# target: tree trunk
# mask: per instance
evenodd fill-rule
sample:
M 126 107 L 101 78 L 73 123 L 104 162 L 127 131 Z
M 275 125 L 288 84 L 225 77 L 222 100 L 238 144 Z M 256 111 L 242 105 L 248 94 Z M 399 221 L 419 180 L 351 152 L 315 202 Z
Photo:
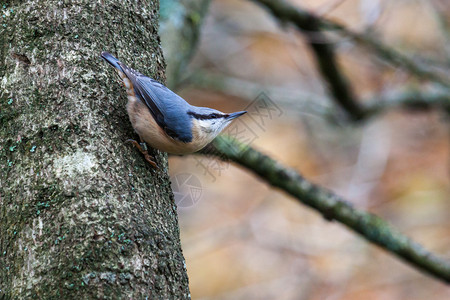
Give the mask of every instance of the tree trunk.
M 125 63 L 159 80 L 164 79 L 163 60 L 157 34 L 158 1 L 51 1 L 42 1 L 10 1 L 0 7 L 0 101 L 0 298 L 79 299 L 93 298 L 112 299 L 183 299 L 189 297 L 188 280 L 180 245 L 176 210 L 167 172 L 167 155 L 154 151 L 159 170 L 152 170 L 137 150 L 123 143 L 128 138 L 137 138 L 131 127 L 125 110 L 126 94 L 112 68 L 98 57 L 102 50 L 110 51 Z

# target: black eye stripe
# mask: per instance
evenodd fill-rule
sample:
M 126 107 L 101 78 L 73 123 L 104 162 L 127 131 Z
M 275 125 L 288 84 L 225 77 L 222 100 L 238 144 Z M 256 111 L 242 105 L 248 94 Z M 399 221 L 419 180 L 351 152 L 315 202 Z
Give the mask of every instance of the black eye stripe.
M 229 115 L 227 114 L 221 114 L 215 113 L 203 115 L 204 114 L 198 114 L 194 112 L 190 111 L 188 111 L 188 114 L 192 116 L 197 119 L 202 120 L 212 119 L 225 118 Z

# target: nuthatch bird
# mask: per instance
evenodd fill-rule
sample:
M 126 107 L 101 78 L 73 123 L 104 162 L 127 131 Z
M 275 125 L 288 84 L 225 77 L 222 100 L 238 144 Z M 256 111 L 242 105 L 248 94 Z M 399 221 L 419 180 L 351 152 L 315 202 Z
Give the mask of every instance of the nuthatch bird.
M 245 111 L 230 113 L 224 113 L 210 108 L 193 106 L 162 84 L 128 67 L 108 52 L 102 52 L 101 57 L 114 67 L 118 72 L 127 91 L 128 99 L 127 110 L 132 126 L 143 141 L 152 147 L 173 154 L 185 154 L 195 152 L 203 148 L 209 143 L 234 119 L 246 113 Z M 153 167 L 158 168 L 150 155 L 135 140 L 127 140 L 136 146 L 144 155 L 146 159 Z

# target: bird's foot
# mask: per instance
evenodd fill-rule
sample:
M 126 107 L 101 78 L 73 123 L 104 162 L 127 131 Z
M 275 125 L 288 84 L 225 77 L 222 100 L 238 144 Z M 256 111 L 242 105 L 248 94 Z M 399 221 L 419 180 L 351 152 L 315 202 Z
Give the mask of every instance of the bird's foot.
M 136 140 L 130 139 L 129 139 L 124 142 L 126 143 L 130 143 L 134 146 L 143 154 L 145 159 L 153 168 L 158 169 L 159 169 L 152 156 L 148 154 L 147 146 L 144 142 L 140 143 L 139 144 Z

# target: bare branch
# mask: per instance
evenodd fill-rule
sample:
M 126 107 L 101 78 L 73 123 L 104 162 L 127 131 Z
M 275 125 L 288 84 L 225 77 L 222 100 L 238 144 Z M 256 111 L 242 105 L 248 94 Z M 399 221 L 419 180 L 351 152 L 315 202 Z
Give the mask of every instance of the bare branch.
M 290 112 L 306 112 L 332 120 L 338 121 L 335 116 L 335 112 L 327 106 L 320 103 L 327 103 L 326 99 L 320 95 L 294 89 L 281 88 L 274 86 L 266 86 L 253 82 L 205 71 L 196 71 L 187 78 L 187 83 L 191 86 L 218 91 L 225 94 L 237 96 L 244 98 L 250 101 L 254 99 L 254 95 L 264 90 L 275 99 L 277 99 L 277 103 L 286 106 Z M 440 109 L 446 111 L 450 111 L 450 95 L 446 90 L 433 85 L 432 88 L 422 90 L 407 88 L 392 93 L 380 94 L 371 97 L 360 99 L 363 104 L 364 116 L 368 118 L 396 109 L 413 109 L 417 110 Z
M 302 30 L 309 30 L 313 31 L 326 30 L 335 30 L 353 39 L 358 43 L 367 47 L 376 53 L 378 57 L 392 64 L 400 67 L 408 71 L 417 77 L 427 79 L 441 84 L 450 88 L 450 83 L 448 79 L 443 77 L 432 71 L 426 65 L 418 63 L 394 49 L 384 44 L 380 41 L 366 34 L 354 32 L 342 25 L 319 17 L 310 12 L 303 10 L 284 1 L 262 0 L 251 0 L 257 3 L 264 5 L 271 12 L 273 16 L 282 21 L 290 22 Z
M 223 159 L 229 159 L 255 173 L 269 184 L 286 192 L 302 203 L 318 211 L 328 220 L 335 220 L 345 225 L 350 229 L 360 234 L 367 240 L 381 247 L 387 251 L 399 257 L 414 267 L 445 282 L 450 283 L 450 265 L 449 261 L 439 257 L 427 250 L 422 246 L 390 226 L 386 221 L 375 215 L 355 208 L 348 202 L 331 192 L 308 181 L 299 174 L 296 170 L 285 167 L 280 163 L 248 146 L 228 137 L 218 137 L 213 141 L 212 146 L 216 150 L 207 153 Z
M 347 79 L 338 66 L 336 61 L 334 48 L 332 44 L 326 42 L 327 38 L 321 33 L 321 20 L 314 15 L 305 11 L 297 10 L 286 3 L 280 1 L 258 0 L 253 0 L 264 5 L 270 10 L 273 15 L 283 21 L 289 21 L 302 31 L 309 33 L 314 32 L 315 39 L 308 39 L 309 44 L 314 53 L 317 64 L 322 76 L 327 82 L 334 101 L 338 103 L 354 120 L 359 120 L 364 117 L 364 113 L 357 100 Z
M 426 91 L 412 90 L 412 89 L 394 93 L 389 95 L 378 96 L 368 101 L 368 105 L 365 106 L 366 115 L 371 117 L 395 108 L 404 108 L 408 109 L 421 110 L 421 111 L 434 108 L 439 108 L 445 111 L 450 111 L 450 94 L 442 90 Z

